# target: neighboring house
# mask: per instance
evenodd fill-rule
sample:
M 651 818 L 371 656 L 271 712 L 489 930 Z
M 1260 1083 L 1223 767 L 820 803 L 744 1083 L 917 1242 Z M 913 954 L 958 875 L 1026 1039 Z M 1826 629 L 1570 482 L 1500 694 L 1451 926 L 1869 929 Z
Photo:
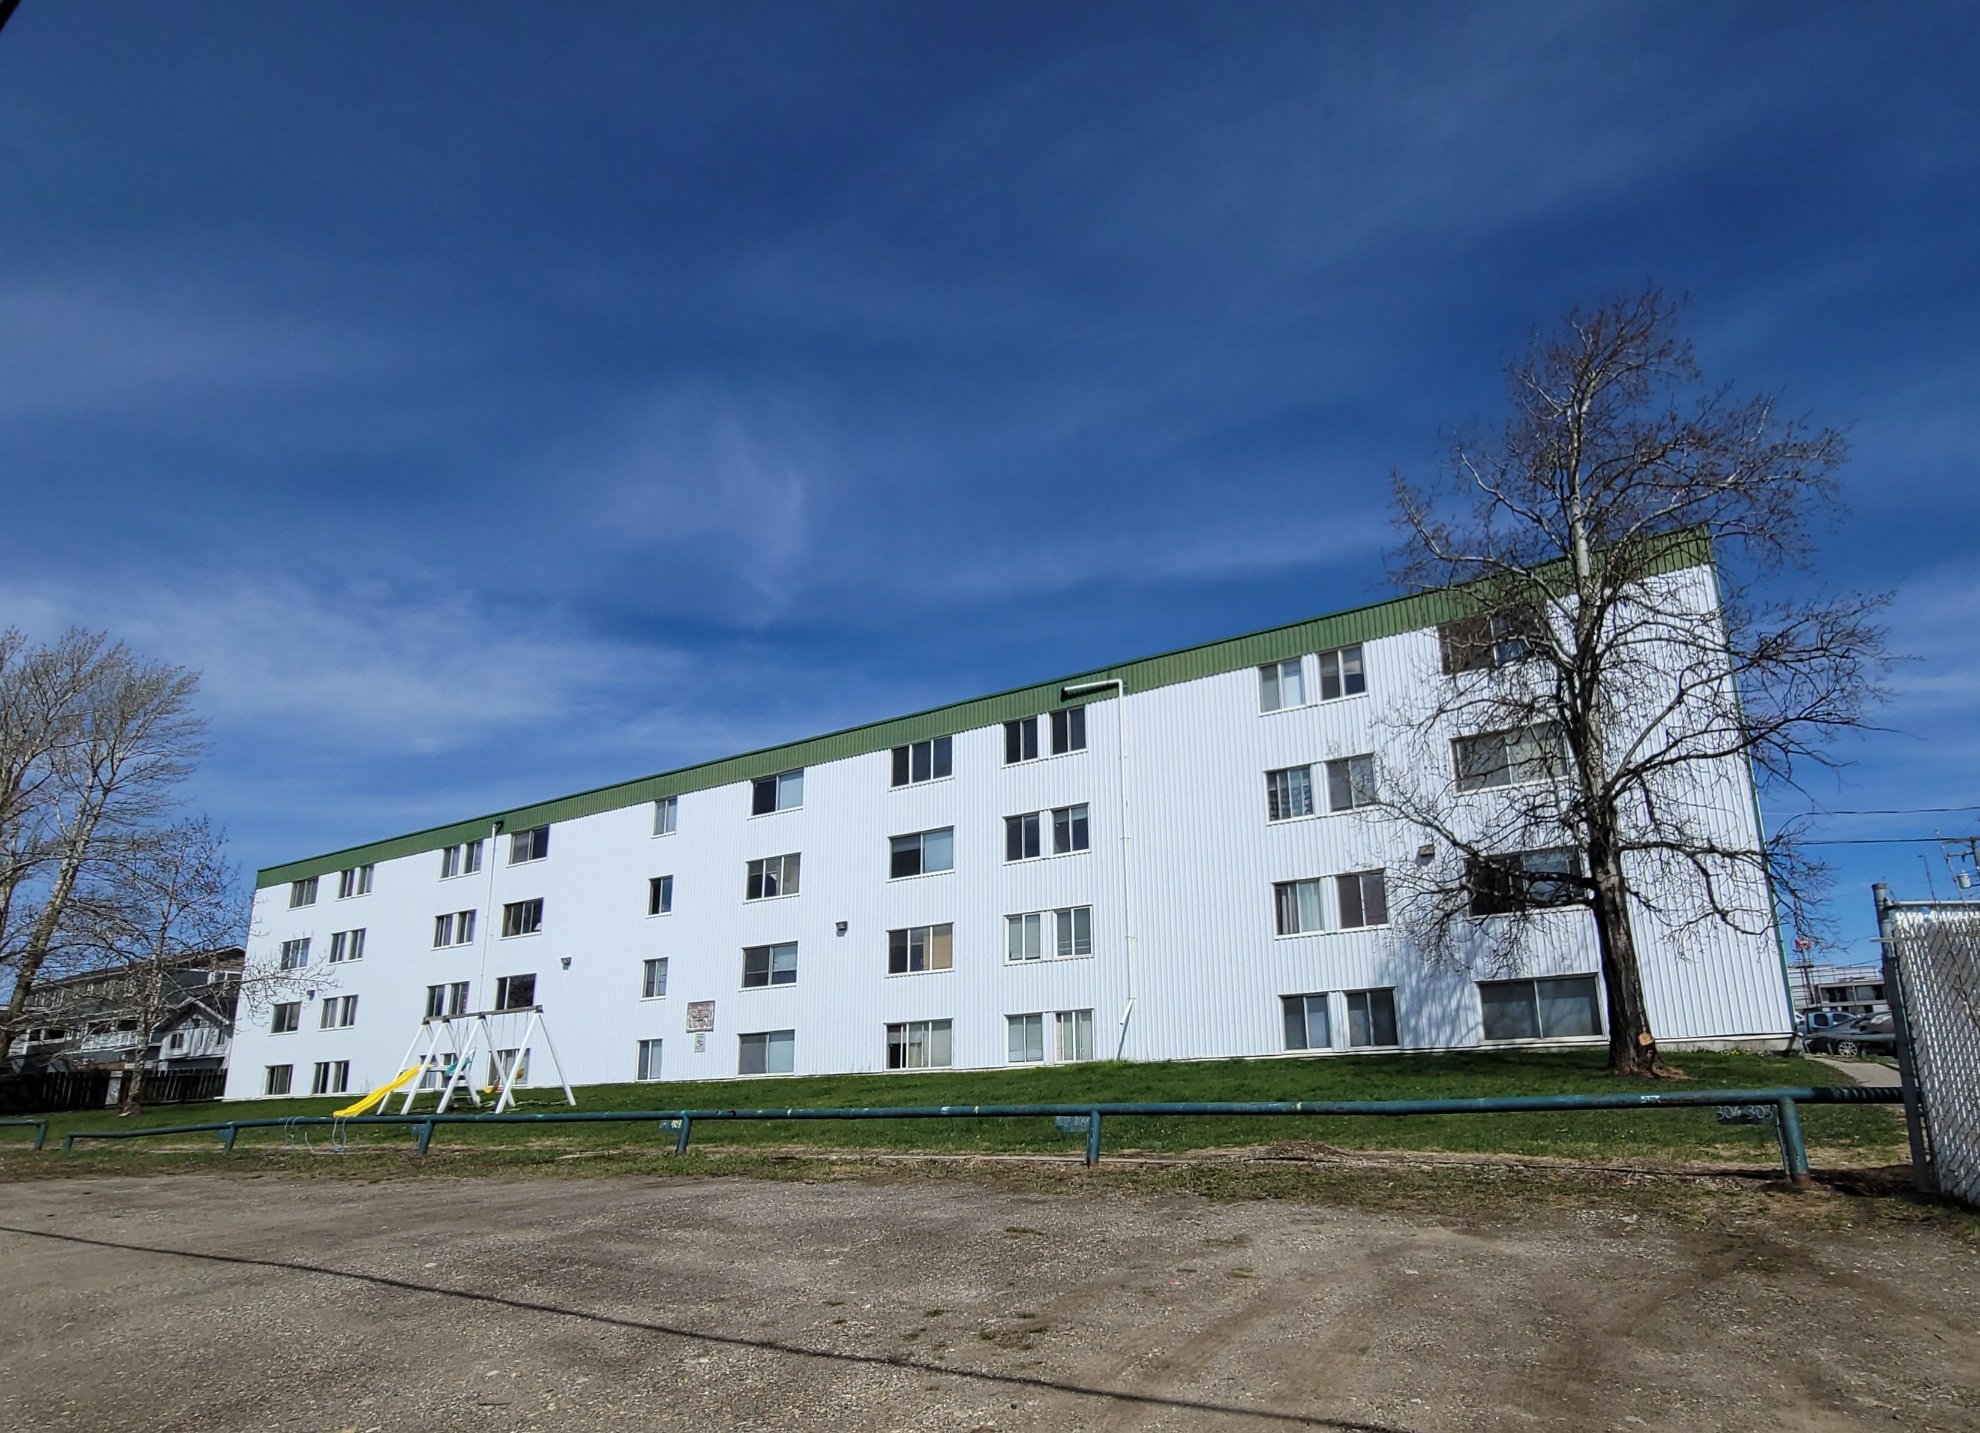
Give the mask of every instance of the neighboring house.
M 1804 1029 L 1818 1029 L 1861 1014 L 1882 1012 L 1889 1009 L 1882 966 L 1821 966 L 1806 964 L 1794 966 L 1793 977 L 1797 1014 Z
M 537 1006 L 573 1083 L 950 1067 L 986 1069 L 1119 1057 L 1137 1060 L 1604 1044 L 1605 1015 L 1591 920 L 1581 909 L 1538 914 L 1539 947 L 1518 975 L 1430 966 L 1389 921 L 1389 876 L 1420 857 L 1421 831 L 1364 810 L 1368 774 L 1409 762 L 1485 802 L 1534 766 L 1514 733 L 1402 732 L 1430 683 L 1447 683 L 1462 607 L 1433 592 L 1148 658 L 261 870 L 249 947 L 256 963 L 324 974 L 235 1034 L 228 1095 L 343 1093 L 391 1080 L 427 1018 L 496 1010 L 488 1040 L 506 1061 Z M 1665 1042 L 1783 1047 L 1792 1028 L 1788 993 L 1774 936 L 1716 927 L 1689 949 L 1641 913 L 1637 931 L 1652 1023 Z M 1743 760 L 1700 769 L 1691 801 L 1731 843 L 1758 845 L 1751 778 Z M 1522 879 L 1484 872 L 1472 906 L 1480 921 L 1540 897 L 1552 850 L 1512 854 Z M 1669 577 L 1713 621 L 1717 585 L 1702 564 Z
M 244 953 L 238 946 L 176 960 L 167 974 L 160 1008 L 165 1014 L 148 1030 L 140 1030 L 142 1000 L 133 983 L 140 978 L 125 970 L 86 972 L 37 984 L 26 1007 L 22 1034 L 14 1046 L 15 1065 L 22 1070 L 125 1068 L 141 1060 L 153 1070 L 216 1070 L 225 1068 Z

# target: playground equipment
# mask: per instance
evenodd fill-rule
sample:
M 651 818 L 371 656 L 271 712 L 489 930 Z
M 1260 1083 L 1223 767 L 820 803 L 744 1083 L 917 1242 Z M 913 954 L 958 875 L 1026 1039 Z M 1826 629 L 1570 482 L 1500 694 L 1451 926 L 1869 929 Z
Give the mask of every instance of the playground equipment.
M 438 1113 L 445 1113 L 456 1094 L 464 1094 L 477 1110 L 482 1108 L 482 1095 L 494 1096 L 493 1114 L 513 1107 L 515 1087 L 527 1084 L 534 1040 L 540 1036 L 569 1106 L 578 1104 L 552 1042 L 540 1004 L 423 1018 L 400 1065 L 410 1070 L 395 1083 L 403 1087 L 402 1115 L 411 1112 L 415 1100 L 425 1089 L 439 1089 Z M 487 1077 L 478 1092 L 473 1074 L 478 1058 L 488 1060 Z
M 335 1118 L 350 1118 L 365 1114 L 375 1106 L 382 1105 L 390 1095 L 423 1073 L 423 1065 L 414 1065 L 404 1070 L 391 1081 L 373 1090 L 358 1101 L 333 1112 Z

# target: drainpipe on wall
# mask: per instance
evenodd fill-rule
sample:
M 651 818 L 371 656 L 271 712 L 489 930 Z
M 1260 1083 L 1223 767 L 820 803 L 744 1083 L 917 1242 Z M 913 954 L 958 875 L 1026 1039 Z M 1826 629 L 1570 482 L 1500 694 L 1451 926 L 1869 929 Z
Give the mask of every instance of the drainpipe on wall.
M 1062 701 L 1113 689 L 1116 698 L 1117 752 L 1117 786 L 1119 803 L 1120 851 L 1122 895 L 1122 937 L 1126 962 L 1127 996 L 1119 1021 L 1116 1058 L 1125 1058 L 1125 1046 L 1138 992 L 1138 953 L 1132 915 L 1131 890 L 1132 840 L 1127 760 L 1128 752 L 1124 683 L 1119 679 L 1102 679 L 1065 686 L 1060 693 Z

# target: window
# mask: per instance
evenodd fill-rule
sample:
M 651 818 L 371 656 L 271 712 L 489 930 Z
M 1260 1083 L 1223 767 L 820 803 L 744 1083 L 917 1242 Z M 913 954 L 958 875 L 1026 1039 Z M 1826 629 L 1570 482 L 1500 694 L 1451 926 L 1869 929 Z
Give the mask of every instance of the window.
M 374 868 L 371 864 L 340 870 L 338 895 L 338 899 L 346 899 L 367 894 L 371 891 Z
M 1092 951 L 1091 926 L 1091 906 L 1073 907 L 1054 910 L 1056 937 L 1056 954 L 1060 959 L 1091 955 Z
M 449 846 L 443 849 L 441 877 L 447 879 L 473 874 L 481 869 L 484 842 L 478 839 L 473 841 Z
M 1044 1060 L 1044 1017 L 1042 1013 L 1007 1015 L 1008 1063 L 1038 1063 Z
M 798 894 L 800 889 L 800 855 L 796 853 L 751 860 L 747 863 L 745 900 L 770 899 Z
M 471 910 L 436 916 L 433 943 L 434 948 L 471 944 L 474 938 L 477 912 Z
M 1286 936 L 1312 933 L 1325 929 L 1321 906 L 1321 881 L 1316 879 L 1278 883 L 1274 885 L 1277 935 Z
M 289 1033 L 299 1029 L 301 1002 L 278 1002 L 272 1006 L 270 1033 Z
M 1443 671 L 1447 674 L 1493 669 L 1526 660 L 1541 630 L 1540 616 L 1530 608 L 1479 614 L 1440 624 L 1438 631 Z
M 1366 689 L 1362 647 L 1357 644 L 1319 654 L 1320 700 L 1329 701 L 1364 693 Z
M 672 875 L 649 878 L 648 916 L 670 914 L 672 905 L 674 879 Z
M 525 1009 L 535 1005 L 535 973 L 526 973 L 501 977 L 497 981 L 495 1008 L 500 1010 Z
M 1457 738 L 1453 743 L 1456 771 L 1456 790 L 1466 792 L 1545 780 L 1564 770 L 1564 754 L 1558 726 L 1548 723 L 1510 730 Z
M 753 783 L 752 802 L 752 815 L 760 815 L 802 807 L 804 770 L 800 769 L 771 776 L 756 778 Z
M 953 870 L 953 827 L 936 830 L 892 837 L 890 841 L 890 879 Z
M 678 812 L 678 796 L 669 796 L 655 800 L 653 804 L 653 835 L 658 836 L 674 834 L 677 828 Z
M 1267 771 L 1268 820 L 1277 821 L 1312 815 L 1314 811 L 1312 772 L 1310 765 Z
M 1486 1041 L 1597 1036 L 1603 1033 L 1595 976 L 1582 976 L 1478 982 Z
M 642 999 L 660 999 L 666 996 L 669 962 L 667 957 L 647 958 L 643 963 L 642 990 Z
M 952 773 L 952 736 L 944 736 L 892 748 L 892 786 L 900 787 L 949 777 Z
M 310 938 L 304 937 L 282 942 L 278 966 L 285 971 L 301 968 L 307 965 L 309 956 Z
M 265 1066 L 264 1093 L 271 1096 L 289 1094 L 292 1088 L 293 1066 L 285 1064 Z
M 359 960 L 363 958 L 366 932 L 361 928 L 332 934 L 329 958 L 329 963 L 340 963 Z
M 530 1052 L 528 1048 L 517 1049 L 511 1048 L 492 1052 L 489 1061 L 486 1086 L 497 1087 L 509 1081 L 513 1071 L 513 1084 L 520 1087 L 528 1084 L 528 1073 Z
M 469 993 L 469 982 L 455 982 L 426 986 L 425 1018 L 430 1019 L 460 1016 L 466 1013 Z
M 1339 813 L 1374 804 L 1376 794 L 1374 757 L 1372 753 L 1331 760 L 1326 763 L 1328 808 L 1331 813 Z
M 794 1030 L 740 1034 L 738 1074 L 743 1075 L 792 1073 L 794 1066 Z
M 1053 848 L 1055 855 L 1089 850 L 1089 825 L 1087 804 L 1053 809 Z
M 348 1028 L 354 1025 L 359 996 L 353 995 L 326 998 L 321 1005 L 320 1029 L 335 1029 Z
M 1035 858 L 1042 854 L 1040 814 L 1035 812 L 1006 817 L 1006 862 Z
M 795 942 L 774 945 L 745 948 L 743 952 L 742 986 L 747 989 L 796 984 L 798 947 Z
M 889 1024 L 886 1028 L 888 1070 L 949 1067 L 952 1062 L 951 1020 L 946 1019 Z
M 1055 755 L 1087 749 L 1085 710 L 1083 707 L 1074 707 L 1051 712 L 1051 752 Z
M 503 926 L 502 935 L 506 938 L 538 933 L 541 929 L 543 912 L 543 899 L 537 899 L 505 904 L 503 911 Z
M 289 908 L 297 908 L 312 905 L 316 902 L 318 889 L 318 877 L 312 877 L 292 882 L 290 887 Z
M 1377 1047 L 1394 1046 L 1398 1043 L 1393 989 L 1372 989 L 1348 992 L 1346 996 L 1348 1039 L 1349 1047 Z
M 1579 853 L 1566 847 L 1470 858 L 1467 862 L 1466 883 L 1471 892 L 1470 914 L 1481 917 L 1577 903 L 1580 893 L 1582 868 Z
M 1285 1050 L 1331 1049 L 1328 998 L 1326 994 L 1302 994 L 1282 997 L 1285 1041 Z
M 179 1051 L 185 1047 L 186 1038 L 183 1032 L 174 1032 L 168 1036 L 167 1045 L 168 1050 Z
M 1093 1011 L 1088 1009 L 1057 1012 L 1055 1017 L 1056 1033 L 1056 1061 L 1071 1062 L 1089 1060 L 1093 1057 Z
M 348 1092 L 350 1063 L 347 1059 L 338 1061 L 316 1062 L 314 1067 L 311 1093 L 316 1095 L 342 1094 Z
M 1038 720 L 1035 716 L 1006 722 L 1004 726 L 1005 742 L 1005 764 L 1014 764 L 1035 759 L 1039 757 Z
M 547 824 L 510 834 L 509 864 L 513 865 L 547 858 L 550 832 L 550 828 Z
M 642 1039 L 638 1041 L 637 1070 L 635 1079 L 639 1081 L 655 1081 L 661 1079 L 661 1063 L 662 1043 L 661 1039 Z
M 1386 925 L 1388 921 L 1384 873 L 1379 870 L 1339 875 L 1336 880 L 1340 928 L 1349 929 Z
M 1303 676 L 1303 659 L 1296 658 L 1259 667 L 1261 712 L 1272 712 L 1305 704 Z
M 1043 912 L 1007 915 L 1007 960 L 1014 962 L 1039 960 L 1043 953 L 1042 937 L 1043 923 Z
M 953 964 L 952 923 L 892 930 L 888 932 L 888 974 L 897 975 L 951 969 Z

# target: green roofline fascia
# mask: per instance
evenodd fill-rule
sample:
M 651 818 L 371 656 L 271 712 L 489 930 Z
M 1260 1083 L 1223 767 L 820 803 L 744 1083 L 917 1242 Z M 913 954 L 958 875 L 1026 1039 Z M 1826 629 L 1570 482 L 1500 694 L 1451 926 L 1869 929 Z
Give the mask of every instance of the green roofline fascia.
M 1483 582 L 1402 596 L 1306 620 L 1171 651 L 897 717 L 430 828 L 259 870 L 257 890 L 356 866 L 404 857 L 487 836 L 497 827 L 511 831 L 588 816 L 798 768 L 867 755 L 915 741 L 977 729 L 1113 696 L 1111 689 L 1068 700 L 1062 694 L 1065 687 L 1118 681 L 1130 695 L 1352 644 L 1401 635 L 1464 616 L 1476 609 L 1467 594 Z M 1646 564 L 1645 576 L 1672 572 L 1712 562 L 1710 535 L 1701 528 L 1672 534 L 1667 546 Z

